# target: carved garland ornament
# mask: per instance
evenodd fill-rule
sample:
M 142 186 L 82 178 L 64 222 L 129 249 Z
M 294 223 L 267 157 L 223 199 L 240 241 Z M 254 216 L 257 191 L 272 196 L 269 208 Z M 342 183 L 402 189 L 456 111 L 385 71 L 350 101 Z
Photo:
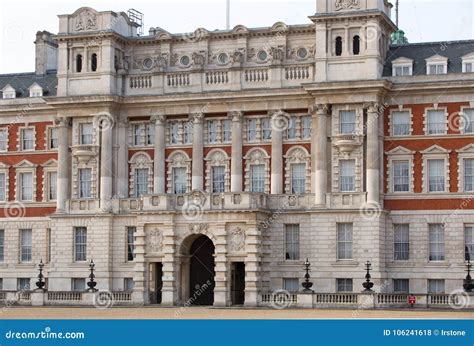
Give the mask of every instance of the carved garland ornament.
M 74 27 L 75 31 L 81 31 L 96 30 L 97 28 L 97 18 L 95 14 L 89 11 L 85 11 L 81 13 L 75 18 L 75 22 Z
M 354 9 L 360 9 L 360 0 L 336 0 L 335 3 L 335 9 L 336 11 Z
M 150 253 L 154 253 L 161 252 L 163 247 L 163 235 L 161 231 L 157 229 L 154 229 L 147 232 L 147 252 Z
M 239 227 L 237 227 L 231 231 L 230 236 L 229 244 L 230 246 L 230 251 L 235 252 L 239 252 L 244 250 L 245 248 L 245 231 Z

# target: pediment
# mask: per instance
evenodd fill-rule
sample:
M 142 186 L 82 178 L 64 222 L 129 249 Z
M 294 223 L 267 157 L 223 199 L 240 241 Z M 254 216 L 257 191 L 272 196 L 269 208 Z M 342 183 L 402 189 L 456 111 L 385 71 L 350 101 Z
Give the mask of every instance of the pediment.
M 27 160 L 23 160 L 21 161 L 12 167 L 19 168 L 33 168 L 37 166 L 31 162 Z
M 462 60 L 474 60 L 474 52 L 470 52 L 472 53 L 469 53 L 461 57 Z
M 434 145 L 420 152 L 423 154 L 446 154 L 450 153 L 450 151 L 437 145 Z
M 444 56 L 442 56 L 438 54 L 437 54 L 425 59 L 428 62 L 447 62 L 448 58 Z
M 6 92 L 16 92 L 16 91 L 10 84 L 6 84 L 8 85 L 5 85 L 3 89 L 0 90 L 1 91 L 5 93 Z
M 27 89 L 31 91 L 32 90 L 43 90 L 43 89 L 40 85 L 35 82 L 36 83 L 34 83 Z
M 402 146 L 398 146 L 387 152 L 385 153 L 388 155 L 410 155 L 414 154 L 414 152 Z
M 464 147 L 460 149 L 456 150 L 456 152 L 461 153 L 470 153 L 474 154 L 474 144 L 469 144 Z
M 54 159 L 51 159 L 49 160 L 40 166 L 45 167 L 57 167 L 58 165 L 58 161 Z
M 403 64 L 411 64 L 413 63 L 413 59 L 408 58 L 404 57 L 400 57 L 392 61 L 392 65 Z

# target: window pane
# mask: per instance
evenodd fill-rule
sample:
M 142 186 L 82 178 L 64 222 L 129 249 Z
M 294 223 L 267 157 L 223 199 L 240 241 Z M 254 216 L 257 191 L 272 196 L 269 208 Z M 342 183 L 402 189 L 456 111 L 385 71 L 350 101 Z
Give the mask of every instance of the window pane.
M 443 110 L 437 111 L 439 110 L 429 110 L 427 116 L 428 134 L 444 134 L 446 131 L 446 118 L 445 111 Z
M 355 132 L 355 128 L 356 112 L 354 111 L 341 111 L 340 114 L 340 133 L 343 134 L 352 134 Z
M 146 126 L 146 131 L 147 145 L 153 145 L 155 142 L 155 124 L 153 123 L 148 123 Z
M 5 196 L 6 188 L 6 182 L 5 175 L 4 173 L 0 173 L 0 201 L 5 201 L 6 199 L 6 194 Z
M 291 179 L 292 179 L 291 183 L 292 193 L 295 194 L 302 194 L 306 192 L 306 164 L 292 164 L 291 167 Z
M 464 113 L 464 116 L 462 117 L 463 123 L 463 132 L 466 133 L 474 133 L 474 109 L 465 109 L 463 113 Z
M 224 142 L 230 142 L 231 140 L 231 131 L 232 125 L 231 120 L 227 119 L 225 120 L 223 120 L 222 125 L 223 133 L 222 137 Z
M 172 123 L 170 123 L 170 144 L 178 144 L 179 142 L 179 124 L 176 122 Z
M 409 225 L 403 224 L 394 225 L 394 260 L 409 260 Z
M 91 145 L 93 141 L 93 124 L 91 123 L 84 123 L 80 124 L 80 144 L 87 145 Z
M 20 230 L 20 256 L 21 262 L 30 262 L 32 259 L 32 230 L 30 229 L 22 229 L 24 230 Z
M 409 280 L 407 279 L 394 279 L 393 282 L 393 289 L 394 293 L 409 293 Z
M 250 141 L 254 141 L 256 140 L 256 136 L 257 120 L 255 119 L 248 119 L 247 122 L 247 140 Z
M 445 192 L 445 164 L 443 159 L 437 159 L 435 160 L 428 160 L 428 164 L 429 186 L 429 192 Z
M 271 138 L 271 119 L 269 118 L 263 118 L 262 121 L 262 139 L 265 140 L 270 140 Z
M 220 193 L 225 191 L 225 167 L 223 166 L 214 166 L 216 167 L 212 167 L 212 192 L 215 193 Z
M 146 169 L 136 169 L 135 172 L 135 197 L 140 197 L 144 195 L 148 194 L 148 169 L 144 168 Z
M 8 146 L 8 142 L 7 131 L 6 129 L 0 129 L 0 151 L 6 151 Z
M 182 167 L 177 168 L 176 166 L 174 169 L 173 167 L 173 192 L 176 194 L 185 194 L 187 190 L 186 177 L 186 168 Z
M 58 148 L 59 143 L 58 138 L 58 128 L 50 128 L 49 138 L 50 142 L 49 143 L 50 149 L 54 149 Z
M 0 230 L 0 262 L 2 262 L 4 261 L 4 257 L 5 239 L 5 232 L 4 230 Z
M 48 175 L 48 183 L 49 187 L 48 196 L 48 200 L 56 200 L 57 196 L 57 172 L 50 172 Z
M 392 123 L 393 129 L 392 134 L 395 136 L 400 136 L 409 135 L 410 133 L 410 113 L 406 111 L 402 111 L 404 112 L 393 112 L 392 115 Z
M 428 293 L 433 294 L 439 294 L 444 293 L 445 289 L 444 288 L 444 280 L 440 279 L 430 279 L 432 280 L 428 280 Z
M 84 291 L 86 286 L 86 283 L 84 278 L 73 278 L 72 281 L 72 291 L 78 292 L 79 291 Z
M 474 226 L 466 226 L 465 229 L 465 260 L 474 260 Z
M 464 190 L 467 191 L 474 191 L 474 159 L 465 159 L 464 162 Z
M 127 227 L 127 260 L 129 261 L 133 261 L 135 257 L 135 245 L 134 236 L 136 231 L 136 227 Z
M 336 279 L 337 281 L 337 292 L 352 292 L 353 290 L 353 286 L 352 279 Z
M 341 160 L 340 163 L 340 191 L 343 192 L 350 192 L 355 191 L 355 161 L 353 160 Z
M 256 192 L 263 193 L 265 190 L 265 166 L 263 165 L 251 165 L 250 170 L 250 191 L 252 192 Z
M 299 280 L 295 278 L 284 278 L 283 281 L 283 289 L 289 292 L 298 292 L 299 290 Z
M 90 168 L 86 168 L 84 169 L 80 169 L 79 172 L 79 198 L 91 198 L 91 172 L 92 172 Z
M 409 161 L 393 161 L 393 192 L 409 192 L 409 179 L 410 181 L 409 172 Z
M 74 257 L 75 261 L 86 261 L 87 255 L 87 229 L 84 227 L 76 227 L 74 230 L 75 252 Z
M 285 243 L 286 250 L 285 259 L 288 260 L 298 260 L 299 258 L 299 225 L 286 225 L 285 228 L 285 233 L 286 245 Z
M 429 224 L 429 261 L 445 261 L 445 254 L 444 231 L 444 226 L 441 224 Z
M 20 197 L 21 201 L 32 201 L 33 199 L 33 177 L 32 173 L 21 173 L 20 176 Z
M 22 144 L 21 149 L 24 150 L 30 150 L 34 149 L 34 144 L 35 140 L 34 135 L 34 130 L 32 129 L 22 129 L 21 132 L 22 140 Z
M 193 141 L 193 122 L 192 121 L 188 121 L 183 124 L 184 129 L 184 143 L 187 144 L 191 144 Z
M 295 139 L 296 137 L 296 117 L 290 117 L 288 127 L 287 134 L 287 138 L 290 139 Z
M 304 116 L 302 119 L 302 125 L 303 131 L 302 133 L 303 139 L 307 139 L 311 137 L 311 130 L 312 120 L 310 116 Z
M 338 259 L 352 259 L 352 224 L 347 223 L 345 224 L 338 224 L 337 226 L 338 254 Z

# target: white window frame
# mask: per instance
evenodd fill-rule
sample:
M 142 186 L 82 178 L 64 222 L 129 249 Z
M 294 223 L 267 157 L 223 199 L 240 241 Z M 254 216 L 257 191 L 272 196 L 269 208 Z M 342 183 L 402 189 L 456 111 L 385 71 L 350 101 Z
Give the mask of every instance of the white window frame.
M 126 239 L 126 243 L 125 260 L 127 262 L 132 262 L 135 260 L 136 256 L 136 251 L 135 253 L 136 248 L 136 244 L 135 240 L 136 232 L 137 230 L 135 226 L 127 226 L 125 235 Z M 129 256 L 130 254 L 132 257 L 131 259 Z
M 473 261 L 474 259 L 474 224 L 464 224 L 464 248 L 465 260 L 467 260 L 466 255 L 467 255 L 466 248 L 469 249 L 470 260 Z M 470 234 L 470 236 L 468 236 L 468 230 Z
M 285 162 L 285 194 L 293 194 L 293 178 L 292 165 L 297 164 L 305 164 L 305 171 L 304 175 L 305 179 L 304 193 L 310 193 L 311 187 L 311 157 L 308 152 L 304 147 L 300 146 L 292 146 L 287 152 L 284 156 Z
M 15 187 L 16 195 L 16 200 L 24 202 L 35 202 L 37 197 L 36 184 L 36 167 L 38 166 L 26 160 L 24 160 L 15 165 L 14 167 L 16 171 Z M 21 175 L 26 173 L 32 175 L 32 200 L 23 200 L 21 194 L 22 187 L 21 184 Z
M 405 223 L 401 224 L 393 224 L 393 260 L 397 262 L 404 261 L 410 261 L 410 225 Z M 407 244 L 407 251 L 397 251 L 397 244 Z M 406 252 L 407 258 L 400 258 L 403 256 L 398 256 L 398 254 L 405 254 Z M 397 232 L 402 232 L 401 236 L 397 237 Z M 405 239 L 399 239 L 407 237 Z M 405 234 L 402 233 L 407 233 Z
M 16 97 L 16 90 L 9 84 L 8 84 L 2 89 L 1 90 L 3 95 L 3 99 L 15 99 Z
M 460 125 L 460 130 L 461 134 L 467 134 L 471 135 L 474 134 L 474 107 L 461 107 L 461 111 L 459 115 L 461 120 Z M 467 131 L 466 130 L 466 118 L 468 118 L 467 113 L 471 113 L 473 117 L 471 122 L 470 123 L 472 130 L 471 132 Z
M 145 145 L 148 146 L 154 146 L 155 142 L 155 126 L 156 126 L 154 122 L 148 122 L 146 123 L 145 124 Z
M 191 160 L 187 154 L 183 151 L 179 150 L 174 150 L 170 155 L 166 161 L 168 166 L 167 173 L 167 190 L 169 194 L 174 194 L 174 179 L 173 168 L 185 168 L 186 174 L 186 193 L 189 193 L 191 190 Z
M 272 121 L 271 117 L 263 117 L 265 118 L 261 118 L 261 129 L 262 133 L 261 135 L 262 141 L 271 141 L 272 137 Z
M 150 169 L 141 167 L 142 168 L 134 168 L 134 197 L 139 198 L 149 193 L 149 170 Z M 139 179 L 139 172 L 145 172 L 145 177 L 144 186 L 140 186 L 142 185 L 142 183 Z M 139 188 L 143 189 L 144 187 L 145 191 L 139 191 Z
M 30 227 L 25 229 L 20 229 L 19 232 L 19 243 L 20 247 L 19 252 L 19 259 L 20 263 L 31 263 L 33 259 L 33 231 Z M 28 232 L 29 234 L 29 238 L 30 244 L 24 244 L 24 240 L 23 235 Z M 26 257 L 24 260 L 24 256 Z
M 344 193 L 351 193 L 356 192 L 356 160 L 354 159 L 341 159 L 343 160 L 339 160 L 339 184 L 338 186 L 339 192 Z M 352 183 L 353 187 L 352 189 L 342 189 L 343 185 L 342 165 L 346 162 L 353 162 L 353 173 L 352 177 L 353 181 Z M 343 176 L 346 178 L 352 178 L 349 176 Z
M 408 76 L 412 76 L 413 74 L 413 60 L 408 58 L 402 57 L 400 57 L 392 61 L 392 77 Z M 401 75 L 397 75 L 397 68 L 401 68 L 402 73 Z M 408 74 L 403 73 L 405 68 L 408 68 Z
M 213 167 L 224 167 L 224 192 L 230 191 L 230 159 L 225 151 L 218 149 L 212 149 L 207 155 L 205 159 L 206 169 L 206 191 L 213 193 Z
M 427 282 L 427 293 L 430 294 L 444 294 L 445 292 L 445 280 L 443 279 L 428 279 Z M 436 288 L 434 291 L 431 287 L 436 286 Z M 438 289 L 441 288 L 442 286 L 442 289 Z
M 285 238 L 284 236 L 285 242 L 285 261 L 296 261 L 300 260 L 300 224 L 285 224 L 284 226 Z
M 219 129 L 219 120 L 213 119 L 211 120 L 207 120 L 206 123 L 207 139 L 207 143 L 211 144 L 215 144 L 219 143 L 219 137 L 218 139 Z
M 135 123 L 131 123 L 131 140 L 130 145 L 133 147 L 143 147 L 145 142 L 145 123 L 141 122 L 142 123 L 138 123 L 134 122 Z
M 354 287 L 353 284 L 353 279 L 351 278 L 336 278 L 336 292 L 341 293 L 346 293 L 353 292 Z M 350 287 L 350 289 L 346 289 L 349 287 Z M 345 289 L 340 289 L 340 288 L 344 288 Z
M 429 75 L 442 75 L 447 74 L 448 64 L 448 58 L 440 55 L 435 55 L 425 59 L 426 63 L 426 74 Z M 432 66 L 436 66 L 436 73 L 431 73 L 431 68 Z M 439 68 L 441 65 L 443 70 L 440 74 Z
M 222 142 L 225 143 L 230 143 L 232 140 L 232 120 L 230 119 L 223 119 L 222 122 L 222 129 L 221 127 L 222 133 Z
M 94 145 L 95 141 L 95 135 L 94 126 L 93 122 L 81 122 L 77 125 L 79 125 L 79 135 L 78 140 L 80 145 Z M 84 134 L 84 127 L 86 126 L 90 126 L 91 130 L 91 134 Z M 89 138 L 90 135 L 90 143 L 88 143 L 83 139 L 88 138 Z
M 88 238 L 88 231 L 87 227 L 79 226 L 81 227 L 74 227 L 73 230 L 73 261 L 76 262 L 87 262 Z M 85 242 L 78 242 L 78 231 L 85 231 Z M 78 251 L 78 246 L 82 246 L 81 251 Z
M 148 194 L 151 194 L 153 191 L 153 172 L 154 164 L 151 158 L 148 153 L 142 152 L 138 152 L 133 155 L 129 161 L 130 171 L 129 192 L 130 196 L 137 197 L 136 190 L 136 173 L 137 169 L 148 169 Z
M 407 149 L 401 146 L 399 146 L 386 153 L 388 161 L 387 171 L 388 187 L 388 192 L 396 194 L 413 193 L 414 185 L 414 156 L 415 152 Z M 409 161 L 409 178 L 410 176 L 409 185 L 409 192 L 396 192 L 394 188 L 394 178 L 393 169 L 395 161 Z
M 410 293 L 409 292 L 409 279 L 401 278 L 394 278 L 393 280 L 392 278 L 393 292 L 393 293 L 406 294 Z M 406 283 L 406 288 L 402 287 L 400 287 L 405 285 Z
M 18 132 L 18 142 L 17 147 L 19 151 L 34 151 L 36 148 L 36 128 L 33 126 L 20 126 Z M 32 142 L 32 148 L 25 149 L 25 145 L 24 147 L 25 142 L 24 135 L 25 131 L 32 131 L 33 137 L 30 141 Z
M 58 149 L 59 145 L 59 128 L 55 126 L 47 126 L 46 129 L 46 137 L 45 139 L 47 144 L 46 146 L 48 150 L 54 150 Z M 56 141 L 56 146 L 54 146 L 52 145 L 52 141 L 54 138 Z M 57 137 L 55 138 L 53 136 L 53 131 L 56 132 Z
M 430 136 L 442 136 L 447 135 L 448 127 L 448 117 L 449 115 L 447 111 L 447 108 L 427 108 L 425 109 L 424 118 L 424 131 L 425 135 Z M 444 131 L 441 133 L 429 133 L 429 115 L 430 111 L 439 112 L 444 112 Z
M 41 165 L 43 168 L 43 173 L 42 177 L 43 181 L 43 201 L 45 202 L 52 201 L 56 201 L 56 199 L 50 199 L 50 175 L 51 173 L 55 173 L 57 174 L 58 167 L 58 163 L 56 160 L 52 159 Z M 57 181 L 56 183 L 56 195 L 57 193 Z
M 449 155 L 451 151 L 443 148 L 437 145 L 434 145 L 421 152 L 423 159 L 423 174 L 422 178 L 423 182 L 423 193 L 435 194 L 450 192 L 450 170 Z M 429 192 L 429 173 L 428 160 L 444 160 L 444 174 L 445 178 L 444 180 L 445 190 L 443 191 Z
M 339 110 L 339 134 L 343 134 L 350 135 L 354 134 L 357 130 L 357 111 L 355 110 L 345 110 L 341 109 L 343 110 Z M 354 115 L 354 121 L 352 122 L 342 122 L 342 113 L 350 113 Z M 351 128 L 353 124 L 353 130 L 349 131 L 345 129 L 343 129 L 344 126 L 348 126 L 349 128 L 349 124 Z
M 9 139 L 8 134 L 9 136 L 9 131 L 8 127 L 2 127 L 4 128 L 0 128 L 0 132 L 5 134 L 4 135 L 3 139 L 4 138 L 0 143 L 1 143 L 0 148 L 0 152 L 8 152 L 9 146 Z
M 5 197 L 2 201 L 0 198 L 0 203 L 4 203 L 8 201 L 9 199 L 9 166 L 5 164 L 0 162 L 0 174 L 4 174 L 5 176 L 5 180 L 4 185 L 5 183 L 4 190 L 4 195 Z
M 349 223 L 336 223 L 336 238 L 337 240 L 336 251 L 337 261 L 347 261 L 353 260 L 354 256 L 354 227 L 353 223 L 347 222 Z M 350 247 L 344 246 L 344 250 L 341 250 L 340 246 L 343 244 L 348 245 L 349 243 Z M 341 256 L 340 250 L 344 252 L 344 256 Z M 341 237 L 341 232 L 345 232 L 343 237 Z M 350 239 L 347 239 L 347 234 L 350 234 Z
M 298 119 L 299 117 L 292 115 L 288 120 L 288 126 L 286 139 L 290 141 L 299 139 L 298 138 L 298 133 L 297 129 L 298 127 Z
M 256 118 L 248 118 L 245 123 L 246 125 L 246 132 L 245 130 L 246 136 L 246 140 L 249 142 L 255 142 L 259 139 L 257 139 L 258 125 L 258 119 Z
M 390 112 L 389 127 L 390 125 L 390 135 L 394 137 L 401 137 L 410 136 L 412 135 L 413 127 L 413 119 L 412 110 L 410 109 L 391 109 Z M 400 135 L 395 133 L 395 122 L 394 120 L 396 115 L 402 113 L 408 113 L 409 120 L 408 124 L 408 128 L 409 128 L 408 134 L 404 134 Z
M 253 148 L 248 151 L 244 158 L 245 160 L 245 176 L 244 183 L 246 192 L 251 192 L 252 187 L 251 180 L 251 172 L 252 174 L 251 165 L 264 165 L 264 179 L 265 177 L 264 186 L 264 193 L 270 193 L 270 165 L 269 167 L 270 158 L 266 151 L 261 148 Z
M 78 196 L 77 194 L 78 199 L 91 199 L 94 197 L 93 184 L 93 169 L 90 167 L 83 167 L 78 169 L 77 176 L 77 190 Z M 89 186 L 90 184 L 89 191 L 90 193 L 86 196 L 82 189 L 82 184 L 83 182 L 81 178 L 81 172 L 84 170 L 89 170 L 90 172 L 90 177 Z M 84 181 L 85 184 L 88 181 Z
M 470 53 L 461 57 L 462 61 L 462 72 L 465 73 L 473 73 L 474 71 L 474 53 Z M 469 72 L 468 69 L 468 64 L 470 64 L 471 69 Z
M 444 224 L 436 223 L 432 223 L 428 224 L 428 261 L 431 262 L 442 262 L 446 261 L 446 233 L 445 226 Z M 441 227 L 441 229 L 442 241 L 436 240 L 438 241 L 432 241 L 431 238 L 431 234 L 435 232 L 435 231 L 439 231 L 439 229 L 435 229 L 436 226 L 436 228 Z M 442 246 L 442 251 L 438 251 L 436 252 L 432 251 L 432 245 L 439 245 L 441 244 Z M 438 258 L 431 259 L 431 257 L 435 257 L 434 255 L 439 253 L 440 255 L 441 259 L 436 259 Z
M 42 97 L 43 95 L 43 88 L 39 85 L 36 83 L 34 83 L 28 88 L 29 92 L 29 97 L 33 98 L 34 97 Z
M 306 139 L 311 139 L 312 131 L 312 118 L 310 115 L 306 115 L 301 117 L 301 129 L 302 127 L 301 133 L 301 137 L 303 140 Z
M 194 133 L 193 132 L 194 127 L 194 123 L 192 120 L 189 120 L 181 122 L 182 136 L 182 143 L 185 145 L 192 145 Z

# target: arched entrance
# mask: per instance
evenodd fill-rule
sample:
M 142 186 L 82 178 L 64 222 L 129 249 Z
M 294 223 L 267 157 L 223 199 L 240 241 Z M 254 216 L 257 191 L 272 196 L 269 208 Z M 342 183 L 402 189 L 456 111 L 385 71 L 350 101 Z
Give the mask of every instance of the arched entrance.
M 214 294 L 215 280 L 214 282 L 215 270 L 214 256 L 215 248 L 211 239 L 204 235 L 198 235 L 196 238 L 192 239 L 189 249 L 189 294 L 187 302 L 190 305 L 213 305 L 214 299 Z

